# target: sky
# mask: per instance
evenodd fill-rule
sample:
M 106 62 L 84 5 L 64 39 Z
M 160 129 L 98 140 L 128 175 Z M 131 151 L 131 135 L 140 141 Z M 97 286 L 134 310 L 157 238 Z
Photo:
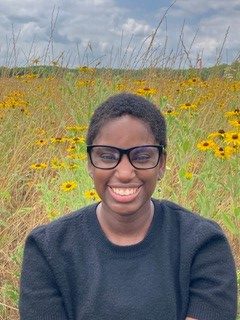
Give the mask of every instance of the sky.
M 53 1 L 47 0 L 0 0 L 0 66 L 24 66 L 32 64 L 58 64 L 63 66 L 72 67 L 83 65 L 94 67 L 132 68 L 153 67 L 170 67 L 179 68 L 209 66 L 221 63 L 230 63 L 240 58 L 240 0 L 178 0 L 174 1 L 162 0 L 60 0 Z

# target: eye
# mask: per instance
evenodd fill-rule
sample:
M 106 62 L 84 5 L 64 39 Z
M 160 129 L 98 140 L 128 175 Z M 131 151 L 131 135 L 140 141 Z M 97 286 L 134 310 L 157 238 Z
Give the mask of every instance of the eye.
M 99 154 L 99 158 L 101 158 L 101 160 L 106 161 L 113 161 L 118 160 L 117 154 L 104 152 L 104 153 Z
M 151 155 L 147 153 L 136 153 L 138 154 L 134 154 L 132 158 L 132 161 L 142 162 L 149 161 L 147 160 L 151 159 Z

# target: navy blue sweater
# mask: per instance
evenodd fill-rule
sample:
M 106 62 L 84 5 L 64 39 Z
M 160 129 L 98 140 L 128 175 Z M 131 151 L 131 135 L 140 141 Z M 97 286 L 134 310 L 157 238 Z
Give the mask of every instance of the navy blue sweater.
M 158 201 L 153 199 L 155 210 L 153 219 L 147 235 L 144 240 L 135 245 L 123 246 L 114 245 L 106 238 L 101 228 L 96 215 L 96 204 L 84 208 L 61 218 L 49 224 L 38 227 L 31 232 L 26 241 L 20 288 L 20 312 L 21 320 L 104 320 L 108 319 L 121 320 L 183 320 L 188 316 L 202 320 L 235 320 L 237 299 L 236 273 L 233 258 L 227 241 L 220 227 L 215 223 L 190 212 L 179 206 L 168 201 Z

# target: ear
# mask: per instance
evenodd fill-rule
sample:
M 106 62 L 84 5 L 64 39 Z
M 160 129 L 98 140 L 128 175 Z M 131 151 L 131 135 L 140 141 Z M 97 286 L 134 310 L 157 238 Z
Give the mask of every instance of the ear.
M 162 154 L 159 162 L 159 170 L 157 179 L 160 180 L 163 178 L 165 172 L 166 166 L 166 152 Z
M 90 177 L 93 179 L 93 167 L 89 159 L 88 158 L 87 165 L 87 169 Z

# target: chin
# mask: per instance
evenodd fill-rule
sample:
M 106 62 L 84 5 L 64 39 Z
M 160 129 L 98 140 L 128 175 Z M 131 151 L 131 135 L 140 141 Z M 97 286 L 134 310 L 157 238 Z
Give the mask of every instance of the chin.
M 107 207 L 110 212 L 123 216 L 128 216 L 133 215 L 140 211 L 144 206 L 144 203 L 140 204 L 132 203 L 122 203 L 116 204 L 110 203 L 112 204 L 103 203 L 105 207 Z

